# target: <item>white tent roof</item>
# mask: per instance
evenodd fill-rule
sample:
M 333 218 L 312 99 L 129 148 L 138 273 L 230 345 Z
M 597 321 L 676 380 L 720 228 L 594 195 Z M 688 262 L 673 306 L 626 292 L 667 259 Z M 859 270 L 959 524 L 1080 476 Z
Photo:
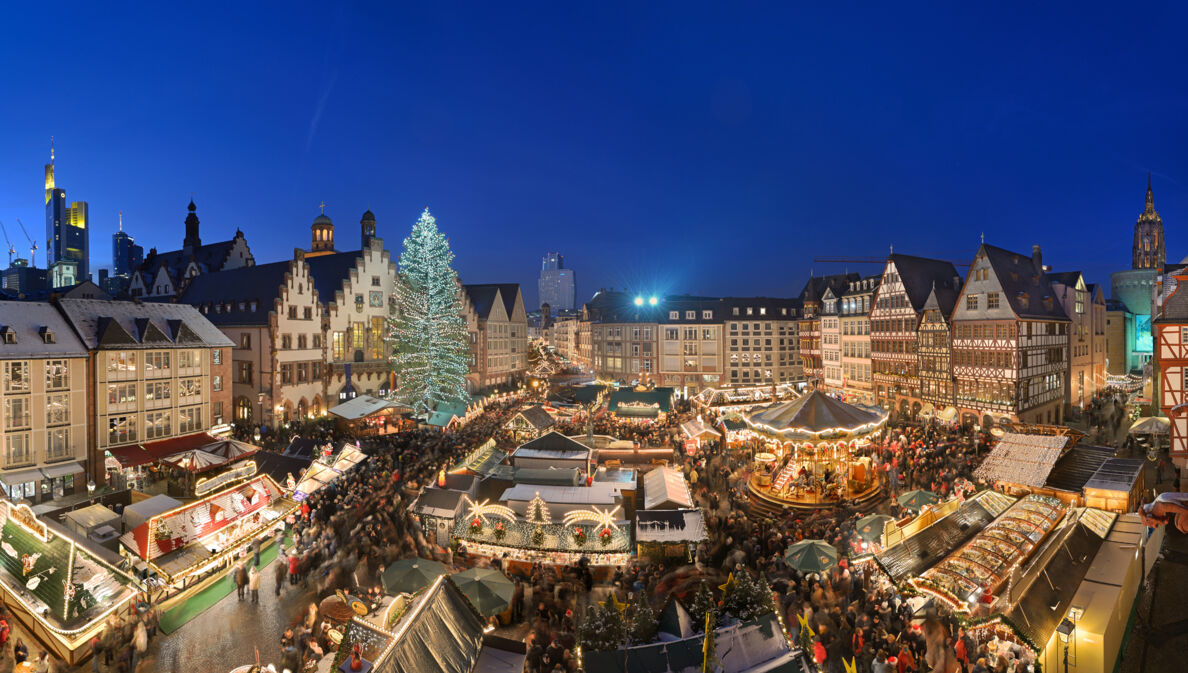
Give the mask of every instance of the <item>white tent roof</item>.
M 355 420 L 389 408 L 408 409 L 398 403 L 386 400 L 363 394 L 327 410 L 332 414 L 348 420 Z
M 1003 481 L 1037 487 L 1043 486 L 1070 437 L 1065 436 L 1036 435 L 1008 432 L 1001 439 L 984 461 L 974 472 L 974 476 L 989 481 Z
M 644 476 L 644 491 L 645 495 L 644 504 L 644 509 L 688 509 L 693 507 L 692 498 L 683 474 L 671 468 L 662 466 L 652 470 Z
M 186 470 L 197 471 L 207 468 L 217 466 L 229 461 L 223 457 L 198 449 L 193 449 L 165 457 L 163 461 Z

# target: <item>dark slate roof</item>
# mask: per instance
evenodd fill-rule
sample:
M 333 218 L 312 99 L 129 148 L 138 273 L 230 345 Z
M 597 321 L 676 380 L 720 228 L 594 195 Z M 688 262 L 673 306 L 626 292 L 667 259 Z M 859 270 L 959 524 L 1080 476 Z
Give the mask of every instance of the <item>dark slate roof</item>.
M 958 509 L 914 535 L 876 555 L 876 561 L 896 584 L 920 574 L 942 560 L 950 553 L 972 538 L 994 519 L 994 515 L 975 500 L 967 500 Z
M 878 422 L 883 417 L 871 411 L 842 402 L 817 390 L 814 390 L 794 400 L 774 403 L 760 407 L 745 418 L 752 425 L 763 425 L 779 431 L 801 431 L 816 433 L 835 428 L 851 430 Z
M 212 243 L 200 246 L 190 254 L 186 254 L 184 249 L 175 250 L 162 253 L 155 253 L 151 251 L 139 267 L 139 271 L 148 272 L 154 275 L 161 266 L 165 266 L 175 280 L 183 277 L 185 269 L 192 258 L 204 272 L 215 271 L 219 270 L 222 266 L 234 245 L 235 238 L 229 240 Z
M 87 348 L 55 306 L 47 302 L 15 301 L 1 301 L 0 306 L 0 331 L 12 330 L 16 337 L 16 344 L 8 344 L 0 337 L 0 359 L 21 359 L 57 356 L 86 357 L 88 353 Z M 45 327 L 54 334 L 54 343 L 46 343 L 41 333 Z
M 1071 602 L 1103 542 L 1103 538 L 1094 533 L 1081 522 L 1074 525 L 1074 529 L 1061 539 L 1055 535 L 1044 547 L 1058 543 L 1060 547 L 1043 570 L 1046 577 L 1037 577 L 1020 597 L 1018 603 L 1003 616 L 1037 649 L 1043 648 L 1069 609 Z M 1033 554 L 1032 558 L 1043 558 L 1042 550 Z
M 733 308 L 738 307 L 740 311 L 739 319 L 752 320 L 767 320 L 793 317 L 801 312 L 804 302 L 799 298 L 745 297 L 725 297 L 720 300 L 723 310 L 723 317 L 727 320 L 734 319 Z M 745 310 L 749 307 L 756 309 L 752 315 L 745 315 Z M 767 308 L 766 314 L 762 316 L 758 314 L 758 308 Z M 780 314 L 780 309 L 788 309 L 787 316 Z
M 336 293 L 343 289 L 343 283 L 349 276 L 351 271 L 355 269 L 362 252 L 361 250 L 354 250 L 306 258 L 306 262 L 309 267 L 310 275 L 320 303 L 327 304 L 336 300 Z
M 1047 276 L 1050 282 L 1060 284 L 1070 288 L 1075 286 L 1078 279 L 1082 277 L 1082 273 L 1078 271 L 1068 271 L 1066 272 L 1048 272 Z
M 1083 487 L 1104 463 L 1113 456 L 1114 452 L 1112 448 L 1078 444 L 1058 459 L 1047 478 L 1044 486 L 1071 492 L 1080 493 Z
M 1161 314 L 1154 322 L 1179 322 L 1188 321 L 1188 290 L 1185 282 L 1177 282 L 1175 290 L 1164 301 Z
M 832 288 L 835 294 L 840 294 L 851 282 L 860 280 L 861 276 L 856 272 L 837 274 L 819 277 L 813 276 L 808 280 L 798 297 L 802 302 L 820 299 L 828 288 Z
M 543 430 L 556 425 L 556 420 L 540 405 L 536 405 L 522 410 L 517 415 L 522 416 L 534 427 L 539 430 Z
M 447 575 L 443 580 L 430 589 L 423 599 L 412 606 L 393 630 L 402 634 L 392 645 L 388 655 L 378 660 L 375 667 L 376 673 L 471 673 L 475 666 L 482 646 L 484 624 L 469 602 Z
M 1014 313 L 1020 318 L 1034 318 L 1048 320 L 1069 321 L 1061 304 L 1057 299 L 1046 274 L 1035 269 L 1031 255 L 1024 255 L 983 243 L 978 254 L 985 254 Z M 1029 297 L 1028 305 L 1024 307 L 1019 297 L 1024 293 Z M 1045 302 L 1045 297 L 1051 301 Z
M 146 348 L 159 347 L 163 344 L 155 337 L 159 332 L 169 336 L 167 343 L 180 345 L 189 344 L 210 347 L 234 346 L 233 342 L 195 308 L 188 304 L 112 301 L 77 299 L 63 299 L 58 301 L 60 308 L 84 343 L 91 349 L 113 346 L 128 348 Z M 151 333 L 147 328 L 137 326 L 151 324 L 156 331 Z M 141 336 L 151 336 L 152 340 L 142 340 Z M 137 321 L 146 318 L 148 323 Z
M 478 315 L 483 319 L 487 319 L 493 306 L 497 293 L 501 298 L 506 312 L 509 317 L 513 314 L 520 287 L 518 283 L 504 283 L 502 284 L 467 284 L 463 285 L 473 304 Z
M 567 454 L 572 453 L 574 457 L 588 456 L 590 452 L 589 447 L 556 431 L 550 431 L 540 437 L 521 445 L 513 453 L 513 457 L 522 450 L 526 449 L 530 452 L 542 451 L 555 452 L 559 454 Z
M 202 274 L 192 279 L 179 301 L 200 308 L 206 318 L 216 325 L 245 325 L 266 324 L 284 283 L 285 274 L 292 268 L 290 260 Z M 215 305 L 230 304 L 230 310 L 216 310 Z M 256 311 L 251 310 L 251 301 L 256 301 Z M 240 301 L 245 302 L 243 311 L 239 306 Z
M 938 310 L 947 322 L 951 316 L 960 292 L 958 289 L 948 285 L 934 285 L 924 306 L 925 309 L 933 309 Z
M 466 495 L 466 491 L 433 487 L 424 489 L 417 499 L 414 509 L 419 512 L 427 509 L 448 510 L 456 511 L 459 504 Z
M 959 276 L 952 262 L 915 256 L 892 253 L 888 258 L 894 263 L 912 307 L 917 313 L 921 312 L 934 283 L 939 287 L 954 287 Z

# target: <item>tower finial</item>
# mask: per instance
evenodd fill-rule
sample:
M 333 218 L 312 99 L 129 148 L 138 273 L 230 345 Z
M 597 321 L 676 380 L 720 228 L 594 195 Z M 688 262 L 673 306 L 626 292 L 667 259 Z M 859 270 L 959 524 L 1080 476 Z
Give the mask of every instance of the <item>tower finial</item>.
M 980 243 L 983 244 L 984 244 L 984 231 L 980 233 Z
M 1151 174 L 1149 171 L 1148 176 L 1148 186 L 1145 197 L 1145 212 L 1150 213 L 1154 212 L 1153 199 L 1153 195 L 1151 183 Z
M 324 210 L 326 206 L 326 204 L 324 200 L 323 199 L 319 205 L 321 210 L 321 214 L 324 214 Z
M 54 137 L 55 136 L 51 135 L 51 165 L 53 165 L 55 160 Z
M 123 232 L 122 231 L 122 211 L 123 210 L 119 211 L 119 231 Z

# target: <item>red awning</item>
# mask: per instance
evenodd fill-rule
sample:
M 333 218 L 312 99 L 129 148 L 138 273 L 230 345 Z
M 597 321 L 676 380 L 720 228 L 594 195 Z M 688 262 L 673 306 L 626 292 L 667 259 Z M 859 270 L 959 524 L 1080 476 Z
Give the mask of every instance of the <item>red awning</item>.
M 119 464 L 123 468 L 127 468 L 154 462 L 154 458 L 138 445 L 126 445 L 122 446 L 109 448 L 108 451 Z
M 140 447 L 151 456 L 150 460 L 158 460 L 185 451 L 197 449 L 220 440 L 204 432 L 152 442 L 141 443 Z

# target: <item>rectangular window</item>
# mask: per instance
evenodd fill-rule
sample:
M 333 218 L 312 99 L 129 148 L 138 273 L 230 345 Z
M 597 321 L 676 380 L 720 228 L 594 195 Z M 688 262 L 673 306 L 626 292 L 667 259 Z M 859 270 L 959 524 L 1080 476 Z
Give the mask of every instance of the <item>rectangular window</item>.
M 136 377 L 136 354 L 132 352 L 115 352 L 107 354 L 107 371 L 108 379 L 131 379 Z
M 281 336 L 281 341 L 282 343 L 281 348 L 284 350 L 288 350 L 292 348 L 292 343 L 291 336 L 287 334 Z
M 293 381 L 293 368 L 292 364 L 281 364 L 281 384 L 291 384 Z
M 222 391 L 222 376 L 216 375 L 211 377 L 212 385 L 212 390 L 216 392 Z
M 197 368 L 201 366 L 201 351 L 195 350 L 182 350 L 177 352 L 177 364 L 178 368 Z
M 201 387 L 201 378 L 186 378 L 178 380 L 178 398 L 196 397 L 200 397 L 202 392 Z
M 972 311 L 978 309 L 978 299 L 976 295 L 968 295 L 967 298 L 967 309 Z
M 6 444 L 7 444 L 5 457 L 7 466 L 27 465 L 33 462 L 30 437 L 30 433 L 26 432 L 20 432 L 16 433 L 10 433 L 5 436 Z
M 679 318 L 679 311 L 670 311 L 669 314 L 669 319 L 672 320 L 678 320 Z
M 211 353 L 212 361 L 212 365 L 222 365 L 222 349 L 212 349 Z
M 224 423 L 223 410 L 223 401 L 216 401 L 212 403 L 212 420 L 215 425 Z
M 145 383 L 145 402 L 168 402 L 171 398 L 171 382 L 166 381 Z
M 10 397 L 5 399 L 4 404 L 5 429 L 23 429 L 31 427 L 30 400 L 28 396 Z
M 178 409 L 178 434 L 187 434 L 195 432 L 201 429 L 200 418 L 201 407 L 199 406 Z
M 149 412 L 145 414 L 145 439 L 163 438 L 171 435 L 171 422 L 172 410 L 165 410 L 157 412 Z
M 47 426 L 63 425 L 69 423 L 69 414 L 70 408 L 69 393 L 61 393 L 46 395 L 46 422 Z
M 108 434 L 108 445 L 121 444 L 138 440 L 136 418 L 135 414 L 127 416 L 119 416 L 109 417 L 108 422 L 109 427 Z
M 170 352 L 151 352 L 144 355 L 145 361 L 145 374 L 146 378 L 153 378 L 169 375 L 170 365 Z
M 303 318 L 306 320 L 312 320 L 313 314 L 311 307 L 305 307 L 303 310 Z
M 361 350 L 364 348 L 365 334 L 364 322 L 352 322 L 352 349 Z
M 342 331 L 335 331 L 332 336 L 332 341 L 333 359 L 336 361 L 341 361 L 345 360 L 346 339 L 346 333 Z
M 45 362 L 46 390 L 63 390 L 69 388 L 68 364 L 68 360 L 49 360 Z
M 713 319 L 713 310 L 702 310 L 702 319 L 709 320 Z
M 288 317 L 291 319 L 297 319 L 297 306 L 288 306 Z
M 297 382 L 304 382 L 308 381 L 308 368 L 307 363 L 296 363 L 296 378 Z
M 298 349 L 307 349 L 307 335 L 302 334 L 298 336 Z
M 69 437 L 69 428 L 53 428 L 47 431 L 47 437 L 46 460 L 51 462 L 67 458 L 71 456 Z
M 4 363 L 3 371 L 4 377 L 4 393 L 22 393 L 30 391 L 30 363 L 27 361 L 10 361 Z
M 999 299 L 1000 295 L 996 292 L 987 293 L 987 309 L 991 309 L 990 310 L 999 308 Z
M 251 333 L 241 333 L 240 338 L 240 347 L 243 349 L 251 349 Z
M 372 317 L 371 322 L 371 332 L 369 336 L 371 344 L 370 351 L 370 358 L 374 360 L 379 360 L 384 358 L 384 343 L 385 329 L 384 318 L 380 317 Z
M 241 362 L 235 362 L 237 370 L 236 372 L 237 382 L 243 384 L 252 384 L 253 374 L 253 367 L 251 362 Z
M 107 386 L 108 390 L 108 405 L 113 406 L 125 404 L 135 404 L 136 400 L 136 393 L 137 385 L 134 383 L 125 383 L 121 384 L 110 384 Z

